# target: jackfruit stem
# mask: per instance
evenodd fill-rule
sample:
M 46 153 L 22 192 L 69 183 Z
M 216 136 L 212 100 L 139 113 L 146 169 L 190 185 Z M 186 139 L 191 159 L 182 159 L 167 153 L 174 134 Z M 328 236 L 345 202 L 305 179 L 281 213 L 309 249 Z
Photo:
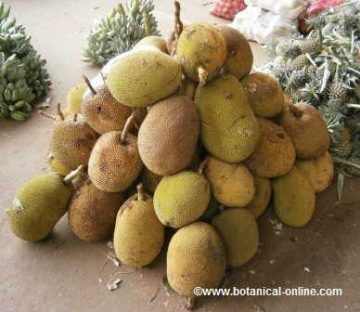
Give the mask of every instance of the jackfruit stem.
M 291 108 L 290 109 L 293 115 L 297 118 L 301 118 L 303 114 L 303 112 L 297 107 L 293 105 L 289 107 Z
M 200 164 L 198 168 L 198 172 L 199 174 L 203 174 L 206 167 L 209 161 L 208 157 L 207 159 L 206 157 Z
M 126 142 L 126 137 L 129 131 L 131 126 L 133 123 L 135 116 L 135 112 L 133 112 L 127 120 L 121 134 L 121 139 L 120 139 L 122 144 L 125 144 Z
M 85 75 L 83 75 L 83 78 L 91 93 L 94 95 L 97 93 L 91 84 L 91 83 L 87 76 Z
M 59 102 L 57 105 L 57 112 L 59 116 L 61 119 L 62 120 L 66 119 L 65 118 L 63 112 L 61 110 L 61 105 Z
M 78 122 L 77 121 L 78 114 L 76 112 L 74 115 L 74 122 Z
M 205 86 L 208 76 L 208 71 L 206 69 L 201 66 L 198 69 L 199 86 L 201 87 Z
M 180 3 L 179 1 L 175 1 L 174 3 L 175 7 L 175 39 L 177 40 L 181 34 L 183 30 L 183 24 L 180 17 L 181 9 Z
M 46 113 L 41 110 L 38 110 L 39 115 L 43 116 L 44 117 L 49 119 L 56 120 L 56 117 L 52 115 Z
M 193 310 L 195 306 L 195 304 L 196 302 L 194 297 L 188 297 L 187 299 L 187 303 L 186 308 L 189 310 Z
M 137 186 L 137 191 L 138 201 L 144 201 L 145 199 L 145 195 L 143 185 L 144 184 L 140 183 Z
M 172 47 L 172 51 L 169 51 L 171 55 L 174 55 L 176 51 L 176 43 L 180 36 L 183 30 L 183 24 L 180 17 L 180 10 L 181 12 L 180 2 L 178 1 L 174 1 L 175 10 L 174 13 L 175 18 L 174 23 L 174 29 L 169 39 L 170 41 L 174 42 L 173 46 Z
M 63 182 L 67 185 L 69 185 L 74 179 L 78 177 L 82 174 L 84 169 L 84 165 L 80 165 L 76 170 L 74 170 L 68 174 L 68 175 L 64 177 Z

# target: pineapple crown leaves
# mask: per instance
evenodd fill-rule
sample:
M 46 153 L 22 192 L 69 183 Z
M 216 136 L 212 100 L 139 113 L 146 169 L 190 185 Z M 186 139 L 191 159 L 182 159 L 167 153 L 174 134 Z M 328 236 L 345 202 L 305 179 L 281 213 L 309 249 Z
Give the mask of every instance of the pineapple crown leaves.
M 265 71 L 269 71 L 278 78 L 287 93 L 296 101 L 307 101 L 318 108 L 331 134 L 333 140 L 332 153 L 341 158 L 354 156 L 360 160 L 360 149 L 356 133 L 360 133 L 360 122 L 356 126 L 357 131 L 352 131 L 353 137 L 350 142 L 338 142 L 336 138 L 340 127 L 347 127 L 347 121 L 352 118 L 360 118 L 360 16 L 360 1 L 346 0 L 340 5 L 308 19 L 308 24 L 314 29 L 305 37 L 299 34 L 286 38 L 275 47 L 271 46 L 272 61 L 264 66 Z M 307 70 L 302 71 L 303 67 Z
M 16 120 L 25 120 L 29 115 L 32 109 L 32 102 L 44 96 L 48 93 L 50 86 L 50 81 L 48 73 L 45 68 L 45 60 L 42 59 L 31 44 L 31 38 L 26 34 L 24 26 L 16 23 L 15 19 L 10 17 L 10 6 L 5 6 L 3 2 L 0 2 L 0 118 L 12 118 Z
M 101 65 L 105 63 L 113 57 L 129 50 L 139 41 L 143 38 L 150 35 L 160 35 L 157 26 L 157 22 L 153 14 L 154 6 L 152 0 L 128 0 L 125 4 L 119 4 L 106 16 L 101 19 L 96 21 L 87 39 L 87 46 L 84 51 L 82 59 L 86 62 Z

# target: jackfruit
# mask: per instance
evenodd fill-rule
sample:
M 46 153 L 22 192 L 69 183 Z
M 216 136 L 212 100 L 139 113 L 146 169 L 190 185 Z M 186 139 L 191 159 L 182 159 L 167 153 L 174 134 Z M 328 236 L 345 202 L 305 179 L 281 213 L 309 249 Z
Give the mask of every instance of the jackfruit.
M 153 200 L 151 196 L 144 193 L 140 186 L 138 193 L 127 200 L 121 207 L 117 214 L 116 223 L 114 234 L 114 247 L 116 255 L 122 263 L 136 268 L 143 267 L 153 262 L 161 251 L 164 241 L 165 230 L 163 225 L 159 222 L 154 212 Z
M 284 175 L 290 171 L 294 164 L 295 160 L 295 149 L 290 139 L 282 127 L 268 120 L 259 118 L 258 118 L 261 133 L 259 142 L 255 150 L 245 162 L 245 163 L 254 175 L 269 178 Z
M 161 180 L 154 193 L 154 205 L 156 214 L 161 223 L 168 227 L 179 228 L 197 220 L 204 214 L 208 207 L 210 199 L 210 185 L 204 176 L 198 173 L 189 171 L 184 171 L 171 176 L 166 176 Z
M 214 288 L 219 286 L 225 276 L 226 262 L 226 258 L 224 246 L 218 234 L 212 226 L 203 222 L 196 222 L 179 229 L 173 236 L 169 244 L 167 255 L 167 278 L 170 285 L 178 294 L 189 297 L 194 297 L 194 287 L 210 288 Z
M 210 183 L 213 195 L 223 205 L 231 207 L 245 207 L 252 199 L 254 197 L 255 191 L 254 179 L 252 175 L 245 165 L 241 164 L 232 164 L 224 162 L 212 157 L 208 157 L 208 161 L 205 170 L 205 174 Z
M 239 208 L 234 208 L 230 209 L 227 209 L 223 211 L 212 220 L 212 224 L 218 232 L 224 243 L 227 255 L 227 264 L 231 267 L 238 267 L 244 264 L 254 257 L 258 249 L 259 241 L 259 233 L 256 220 L 252 213 L 245 209 Z
M 132 107 L 144 107 L 152 104 L 162 99 L 167 97 L 176 91 L 180 87 L 182 73 L 180 65 L 172 58 L 168 55 L 158 50 L 138 50 L 125 53 L 112 67 L 106 77 L 106 83 L 111 93 L 116 100 L 124 105 Z
M 203 86 L 197 88 L 194 101 L 198 108 L 201 121 L 201 139 L 204 146 L 212 156 L 224 161 L 232 163 L 237 163 L 242 161 L 248 157 L 254 151 L 258 141 L 260 133 L 258 123 L 252 111 L 247 102 L 245 91 L 238 80 L 233 75 L 223 75 Z
M 81 113 L 81 106 L 82 98 L 84 94 L 87 89 L 87 85 L 84 82 L 79 84 L 74 87 L 68 92 L 66 101 L 67 103 L 67 108 L 69 112 L 74 114 L 77 113 Z
M 134 116 L 133 114 L 128 120 L 123 131 L 111 131 L 104 134 L 97 141 L 90 155 L 88 170 L 89 177 L 93 184 L 99 189 L 105 192 L 121 192 L 127 189 L 138 177 L 142 169 L 142 164 L 138 150 L 136 137 L 128 132 Z
M 310 104 L 304 103 L 299 103 L 290 105 L 289 109 L 284 111 L 281 118 L 281 124 L 293 143 L 296 151 L 297 158 L 302 159 L 309 159 L 318 157 L 324 154 L 329 149 L 330 143 L 330 137 L 327 129 L 318 110 Z
M 141 180 L 145 190 L 152 194 L 155 192 L 157 186 L 160 182 L 163 177 L 156 174 L 152 172 L 148 169 L 145 166 L 141 174 Z
M 103 87 L 95 91 L 95 93 L 91 93 L 84 98 L 81 105 L 81 109 L 89 125 L 97 132 L 101 134 L 111 131 L 122 130 L 126 122 L 127 118 L 131 115 L 132 111 L 129 107 L 123 105 L 116 101 L 107 88 Z
M 277 80 L 271 76 L 267 74 L 258 72 L 259 73 L 254 73 L 244 78 L 241 82 L 246 92 L 249 104 L 252 109 L 257 116 L 266 118 L 270 118 L 274 117 L 278 115 L 282 112 L 284 105 L 284 96 L 282 88 Z
M 65 178 L 60 175 L 53 173 L 42 175 L 34 178 L 25 183 L 17 193 L 14 200 L 11 208 L 7 210 L 10 226 L 15 235 L 24 240 L 35 242 L 43 239 L 47 237 L 61 217 L 66 213 L 72 192 L 71 182 L 79 173 L 82 167 L 71 173 Z
M 171 175 L 187 167 L 191 162 L 196 149 L 200 128 L 200 123 L 196 107 L 190 99 L 184 96 L 173 96 L 157 103 L 151 108 L 141 126 L 138 135 L 138 145 L 141 158 L 145 166 L 151 171 L 158 175 Z
M 124 201 L 124 195 L 121 193 L 108 193 L 98 190 L 88 179 L 74 194 L 70 202 L 68 212 L 68 219 L 71 230 L 72 229 L 76 236 L 83 240 L 92 242 L 104 240 L 108 238 L 113 234 L 117 212 Z
M 48 158 L 48 163 L 51 170 L 51 171 L 60 175 L 65 176 L 71 172 L 71 169 L 66 166 L 56 159 L 50 154 Z
M 322 192 L 329 187 L 333 179 L 334 173 L 334 166 L 331 155 L 327 152 L 321 156 L 313 159 L 307 160 L 298 160 L 295 165 L 302 170 L 307 178 L 308 178 L 316 193 Z
M 268 205 L 271 197 L 271 183 L 269 179 L 256 176 L 254 176 L 255 188 L 255 194 L 252 200 L 251 201 L 245 208 L 249 211 L 257 218 L 264 212 Z
M 315 208 L 315 192 L 311 184 L 302 171 L 302 170 L 295 166 L 287 175 L 272 180 L 273 194 L 275 211 L 278 217 L 284 224 L 295 227 L 301 227 L 306 225 L 312 218 Z
M 226 49 L 226 43 L 224 38 L 218 29 L 211 25 L 206 23 L 195 23 L 188 26 L 182 31 L 176 44 L 176 53 L 175 58 L 179 61 L 182 66 L 183 71 L 186 77 L 203 84 L 207 81 L 209 81 L 217 75 L 225 62 L 227 50 Z
M 138 42 L 133 48 L 133 50 L 138 50 L 151 49 L 151 48 L 159 50 L 164 53 L 168 54 L 167 45 L 167 43 L 165 39 L 159 36 L 153 35 L 145 37 Z
M 227 56 L 223 68 L 228 72 L 240 79 L 249 74 L 252 68 L 253 62 L 253 56 L 250 45 L 247 40 L 237 29 L 230 27 L 226 25 L 217 25 L 216 27 L 220 32 L 223 36 L 225 40 L 227 48 Z
M 72 114 L 69 115 L 63 120 L 58 123 L 56 123 L 50 141 L 50 149 L 55 159 L 57 160 L 70 169 L 75 169 L 80 165 L 87 166 L 91 151 L 98 138 L 98 134 L 92 129 L 86 121 L 83 115 Z

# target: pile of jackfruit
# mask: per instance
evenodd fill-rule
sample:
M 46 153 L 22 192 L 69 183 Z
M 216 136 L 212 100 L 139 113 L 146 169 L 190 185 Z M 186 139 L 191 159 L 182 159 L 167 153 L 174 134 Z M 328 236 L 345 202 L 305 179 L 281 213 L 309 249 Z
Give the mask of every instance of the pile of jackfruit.
M 122 264 L 137 268 L 146 266 L 153 262 L 163 249 L 167 249 L 167 277 L 169 285 L 179 294 L 192 299 L 194 287 L 218 287 L 224 279 L 226 267 L 240 267 L 256 255 L 259 244 L 258 218 L 272 202 L 278 219 L 288 226 L 301 227 L 309 223 L 314 213 L 316 194 L 329 187 L 333 176 L 333 165 L 328 150 L 330 141 L 328 132 L 317 110 L 308 103 L 289 103 L 279 84 L 272 76 L 259 72 L 252 73 L 253 56 L 248 42 L 238 31 L 227 26 L 214 26 L 204 23 L 197 23 L 177 28 L 173 40 L 167 41 L 157 36 L 146 37 L 130 51 L 115 58 L 94 79 L 76 87 L 69 93 L 67 110 L 58 110 L 49 146 L 51 172 L 32 179 L 19 190 L 8 213 L 9 221 L 14 234 L 23 239 L 35 242 L 46 238 L 60 218 L 67 212 L 70 227 L 80 239 L 93 242 L 113 238 L 115 253 Z M 166 234 L 171 236 L 168 246 L 164 246 Z M 166 227 L 174 230 L 165 234 Z

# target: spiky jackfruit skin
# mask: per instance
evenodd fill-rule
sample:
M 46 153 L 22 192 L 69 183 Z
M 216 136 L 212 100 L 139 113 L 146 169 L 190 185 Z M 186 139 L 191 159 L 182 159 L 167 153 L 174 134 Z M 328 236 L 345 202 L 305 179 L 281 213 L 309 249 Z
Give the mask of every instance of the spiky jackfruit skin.
M 115 252 L 120 261 L 123 263 L 137 268 L 145 266 L 153 262 L 160 252 L 164 243 L 165 228 L 159 221 L 155 215 L 152 197 L 146 194 L 144 200 L 139 200 L 138 195 L 134 195 L 123 204 L 117 214 L 114 236 L 114 246 Z
M 142 169 L 142 163 L 139 155 L 136 136 L 127 133 L 125 145 L 121 141 L 121 131 L 111 131 L 102 135 L 95 144 L 90 156 L 88 170 L 89 177 L 93 184 L 99 189 L 105 192 L 121 192 L 127 189 L 136 179 L 139 175 Z
M 138 135 L 138 145 L 141 158 L 145 166 L 157 175 L 170 175 L 186 168 L 191 162 L 196 149 L 200 130 L 200 122 L 196 107 L 190 99 L 184 96 L 173 96 L 161 101 L 157 103 L 151 108 L 141 126 Z
M 171 176 L 167 176 L 162 179 L 156 189 L 154 195 L 154 201 L 155 213 L 162 224 L 174 228 L 179 228 L 197 220 L 204 214 L 208 207 L 210 199 L 210 185 L 204 176 L 198 173 L 189 171 L 184 171 Z
M 70 90 L 67 95 L 66 102 L 67 100 L 67 107 L 70 113 L 81 113 L 81 105 L 82 99 L 84 94 L 87 89 L 87 87 L 86 83 L 81 83 L 70 89 Z
M 251 201 L 255 193 L 255 189 L 254 180 L 252 175 L 245 165 L 241 164 L 232 164 L 224 162 L 212 157 L 208 157 L 208 161 L 206 167 L 205 174 L 211 185 L 212 193 L 217 200 L 217 201 L 226 206 L 231 207 L 244 207 Z
M 47 237 L 60 218 L 65 214 L 72 191 L 70 187 L 64 184 L 62 176 L 54 173 L 49 173 L 32 179 L 24 184 L 15 197 L 13 207 L 7 211 L 10 225 L 13 233 L 21 239 L 34 242 L 39 241 Z
M 124 105 L 132 107 L 144 107 L 152 104 L 162 99 L 167 97 L 176 91 L 180 86 L 182 74 L 180 65 L 172 58 L 168 55 L 158 50 L 138 50 L 126 53 L 110 70 L 106 78 L 106 83 L 111 93 L 116 100 Z
M 80 165 L 87 166 L 91 151 L 98 138 L 98 134 L 92 129 L 86 121 L 84 116 L 70 114 L 64 120 L 56 124 L 50 140 L 50 149 L 54 157 L 64 165 L 72 170 L 76 169 Z
M 301 227 L 306 225 L 312 218 L 315 208 L 315 192 L 311 184 L 302 171 L 295 166 L 287 175 L 272 180 L 273 196 L 275 211 L 280 221 L 289 226 L 296 227 Z
M 271 196 L 271 183 L 269 179 L 256 176 L 254 176 L 255 188 L 255 194 L 252 200 L 251 201 L 245 208 L 253 214 L 255 218 L 256 218 L 260 217 L 267 207 L 269 203 Z
M 334 173 L 334 166 L 331 155 L 326 151 L 325 154 L 317 158 L 309 160 L 298 160 L 295 165 L 302 170 L 307 178 L 308 178 L 316 193 L 322 192 L 329 187 L 333 179 Z
M 286 132 L 289 136 L 293 143 L 296 151 L 297 158 L 302 159 L 309 159 L 318 157 L 324 154 L 329 149 L 330 143 L 330 138 L 329 133 L 318 110 L 310 104 L 302 103 L 298 103 L 291 105 L 288 109 L 283 112 L 280 122 Z
M 270 178 L 284 175 L 288 173 L 294 165 L 295 159 L 295 149 L 289 137 L 281 126 L 279 126 L 269 120 L 260 118 L 258 119 L 261 131 L 259 142 L 255 150 L 249 158 L 244 162 L 246 164 L 253 174 L 261 177 Z
M 266 118 L 270 118 L 274 117 L 278 115 L 282 112 L 284 105 L 284 96 L 282 88 L 276 79 L 269 75 L 264 73 L 254 73 L 244 78 L 241 82 L 246 92 L 249 104 L 252 109 L 257 116 Z
M 167 45 L 167 43 L 165 39 L 159 36 L 153 35 L 154 36 L 149 36 L 145 37 L 138 42 L 133 48 L 133 50 L 141 50 L 150 48 L 154 48 L 159 50 L 164 53 L 168 54 Z
M 97 90 L 95 95 L 90 94 L 85 97 L 82 102 L 81 107 L 82 112 L 86 119 L 89 125 L 98 133 L 103 134 L 110 131 L 121 130 L 123 129 L 127 119 L 132 113 L 132 109 L 129 107 L 123 105 L 114 99 L 110 92 L 107 88 L 102 88 Z
M 252 68 L 253 62 L 253 55 L 249 44 L 247 40 L 239 31 L 234 28 L 224 25 L 217 25 L 216 28 L 220 31 L 224 38 L 226 43 L 227 49 L 227 56 L 223 68 L 239 79 L 241 79 L 245 76 L 249 74 Z
M 194 101 L 198 108 L 201 121 L 201 139 L 204 146 L 212 156 L 221 160 L 232 163 L 237 163 L 242 161 L 248 157 L 255 149 L 260 135 L 259 126 L 254 114 L 248 104 L 245 92 L 242 86 L 235 76 L 229 75 L 223 75 L 206 84 L 206 86 L 197 88 Z
M 206 23 L 195 23 L 185 27 L 176 44 L 176 58 L 182 66 L 183 71 L 186 77 L 195 81 L 199 81 L 199 75 L 198 71 L 201 66 L 207 73 L 207 79 L 208 81 L 214 78 L 218 73 L 222 67 L 225 61 L 227 52 L 225 40 L 218 29 L 211 25 Z
M 72 197 L 69 205 L 68 214 L 68 219 L 71 230 L 72 229 L 76 236 L 83 240 L 91 242 L 99 241 L 107 239 L 113 234 L 117 212 L 125 199 L 123 193 L 108 193 L 97 189 L 88 179 L 76 192 Z
M 254 257 L 258 249 L 259 241 L 259 233 L 256 220 L 252 213 L 245 209 L 239 208 L 234 208 L 230 209 L 226 209 L 212 219 L 212 224 L 218 232 L 224 243 L 227 255 L 227 264 L 231 267 L 238 267 L 244 264 Z
M 194 297 L 194 287 L 213 288 L 218 287 L 222 281 L 225 275 L 226 261 L 225 249 L 222 241 L 215 229 L 209 224 L 202 222 L 197 222 L 179 229 L 173 236 L 169 244 L 167 255 L 167 278 L 170 285 L 178 294 L 188 297 Z
M 141 174 L 141 180 L 146 191 L 147 191 L 152 194 L 155 192 L 157 186 L 160 182 L 163 177 L 164 176 L 160 176 L 152 172 L 148 169 L 145 166 Z

